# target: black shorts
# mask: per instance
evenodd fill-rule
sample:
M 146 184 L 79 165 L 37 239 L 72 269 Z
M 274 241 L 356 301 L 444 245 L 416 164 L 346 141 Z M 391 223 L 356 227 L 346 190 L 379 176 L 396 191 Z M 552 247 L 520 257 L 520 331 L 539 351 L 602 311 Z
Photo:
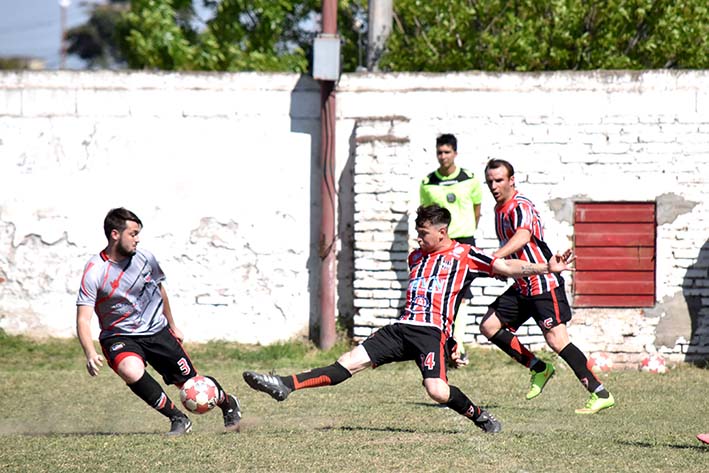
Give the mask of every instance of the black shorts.
M 166 327 L 155 335 L 136 336 L 120 335 L 110 337 L 100 341 L 103 353 L 110 367 L 115 371 L 119 363 L 128 356 L 135 356 L 140 357 L 145 365 L 150 364 L 162 377 L 165 383 L 180 385 L 197 374 L 195 369 L 187 353 L 170 329 Z
M 517 329 L 532 316 L 543 332 L 548 330 L 558 325 L 564 324 L 571 320 L 572 314 L 566 296 L 564 286 L 562 285 L 549 292 L 535 296 L 523 296 L 512 286 L 489 306 L 496 311 L 497 316 L 504 326 L 513 330 Z
M 469 237 L 459 237 L 453 239 L 460 243 L 467 244 L 475 246 L 475 237 L 471 236 Z M 473 295 L 470 288 L 470 284 L 468 284 L 462 288 L 461 293 L 464 299 L 472 299 Z
M 434 327 L 402 323 L 396 323 L 383 327 L 371 335 L 362 343 L 374 367 L 393 362 L 415 360 L 424 378 L 440 378 L 447 382 L 445 356 L 445 345 L 446 337 L 440 330 Z

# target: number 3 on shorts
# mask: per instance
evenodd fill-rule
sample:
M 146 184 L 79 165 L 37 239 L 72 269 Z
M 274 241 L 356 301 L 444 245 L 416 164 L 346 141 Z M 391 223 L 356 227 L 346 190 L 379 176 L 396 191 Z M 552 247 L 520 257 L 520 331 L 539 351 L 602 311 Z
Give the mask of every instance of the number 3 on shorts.
M 433 370 L 436 364 L 435 361 L 435 357 L 433 352 L 429 352 L 429 353 L 425 355 L 423 353 L 421 356 L 422 362 L 422 366 L 429 370 Z

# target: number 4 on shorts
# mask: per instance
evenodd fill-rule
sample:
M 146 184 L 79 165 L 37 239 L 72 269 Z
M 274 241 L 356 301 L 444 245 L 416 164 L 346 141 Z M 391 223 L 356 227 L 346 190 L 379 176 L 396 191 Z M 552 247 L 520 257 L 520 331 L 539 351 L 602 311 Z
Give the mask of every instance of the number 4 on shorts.
M 433 370 L 436 364 L 435 361 L 435 357 L 433 352 L 429 352 L 429 353 L 425 355 L 421 354 L 422 362 L 422 366 L 429 370 Z

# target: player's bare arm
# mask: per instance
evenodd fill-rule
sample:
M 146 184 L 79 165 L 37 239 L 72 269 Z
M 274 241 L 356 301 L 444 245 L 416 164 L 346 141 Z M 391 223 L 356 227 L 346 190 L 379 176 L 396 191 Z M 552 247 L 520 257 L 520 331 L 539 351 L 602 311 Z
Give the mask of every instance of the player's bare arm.
M 88 372 L 91 376 L 95 376 L 99 373 L 100 369 L 103 365 L 103 357 L 96 352 L 93 342 L 91 331 L 90 322 L 93 315 L 93 307 L 85 305 L 79 305 L 77 308 L 77 334 L 81 345 L 86 357 L 86 367 Z
M 177 339 L 181 342 L 184 340 L 184 336 L 180 329 L 177 327 L 172 314 L 168 296 L 163 284 L 159 284 L 161 294 L 163 301 L 163 312 L 168 322 L 170 328 L 174 334 Z
M 504 245 L 493 253 L 494 257 L 503 258 L 515 253 L 524 247 L 531 239 L 531 232 L 527 229 L 519 228 L 516 231 L 512 238 Z
M 495 274 L 516 278 L 533 275 L 538 275 L 573 270 L 571 263 L 575 260 L 575 256 L 570 248 L 563 253 L 559 253 L 551 257 L 547 263 L 531 263 L 520 260 L 509 260 L 497 259 L 494 261 L 493 268 Z

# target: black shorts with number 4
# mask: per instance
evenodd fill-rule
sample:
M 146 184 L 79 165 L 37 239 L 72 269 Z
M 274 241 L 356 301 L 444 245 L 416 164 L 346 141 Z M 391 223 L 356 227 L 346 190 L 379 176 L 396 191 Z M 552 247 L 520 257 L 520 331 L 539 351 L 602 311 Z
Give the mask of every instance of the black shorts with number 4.
M 162 377 L 165 383 L 180 385 L 197 374 L 195 369 L 187 353 L 169 328 L 165 328 L 154 335 L 138 335 L 134 336 L 122 335 L 113 336 L 100 341 L 103 353 L 109 365 L 115 371 L 122 360 L 130 356 L 137 356 L 142 359 L 144 364 L 150 364 Z
M 546 331 L 558 325 L 564 324 L 571 320 L 572 314 L 565 292 L 564 286 L 562 285 L 551 291 L 535 296 L 523 296 L 512 285 L 489 306 L 495 310 L 497 316 L 504 326 L 516 330 L 527 320 L 532 316 L 542 331 Z
M 395 323 L 383 327 L 371 335 L 362 343 L 374 367 L 394 362 L 414 360 L 422 373 L 423 378 L 440 378 L 446 381 L 445 345 L 446 337 L 437 327 L 400 323 Z

